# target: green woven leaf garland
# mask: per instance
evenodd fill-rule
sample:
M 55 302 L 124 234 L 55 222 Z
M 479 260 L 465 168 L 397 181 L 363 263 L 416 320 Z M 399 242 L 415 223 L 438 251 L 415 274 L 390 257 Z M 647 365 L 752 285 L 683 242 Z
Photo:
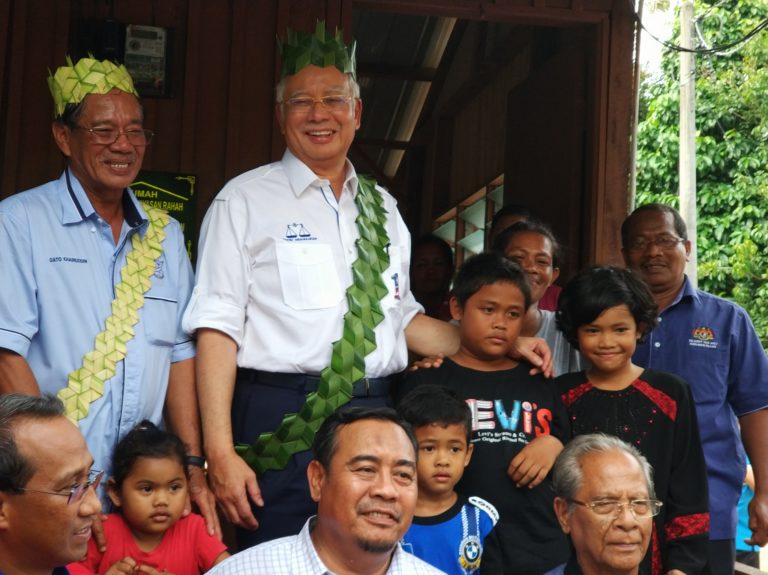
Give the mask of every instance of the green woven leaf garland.
M 342 31 L 337 29 L 334 36 L 328 35 L 324 21 L 317 21 L 316 28 L 314 34 L 294 31 L 289 29 L 286 34 L 286 40 L 281 43 L 278 37 L 278 47 L 282 57 L 281 78 L 295 74 L 307 66 L 312 65 L 323 67 L 334 66 L 343 73 L 350 74 L 355 78 L 356 72 L 355 54 L 356 46 L 354 40 L 348 48 L 344 43 Z
M 322 371 L 317 391 L 309 394 L 298 414 L 287 414 L 275 431 L 262 433 L 252 445 L 238 444 L 234 449 L 259 475 L 270 469 L 283 469 L 292 455 L 310 448 L 316 432 L 326 417 L 339 407 L 351 401 L 354 382 L 365 377 L 365 356 L 376 349 L 374 329 L 384 318 L 380 301 L 388 292 L 380 275 L 389 267 L 389 256 L 386 250 L 389 240 L 385 227 L 387 213 L 383 206 L 383 198 L 375 189 L 375 180 L 358 175 L 358 190 L 355 200 L 359 213 L 356 222 L 360 235 L 356 243 L 358 257 L 352 265 L 353 280 L 346 293 L 349 308 L 343 319 L 343 331 L 341 339 L 333 343 L 330 365 Z

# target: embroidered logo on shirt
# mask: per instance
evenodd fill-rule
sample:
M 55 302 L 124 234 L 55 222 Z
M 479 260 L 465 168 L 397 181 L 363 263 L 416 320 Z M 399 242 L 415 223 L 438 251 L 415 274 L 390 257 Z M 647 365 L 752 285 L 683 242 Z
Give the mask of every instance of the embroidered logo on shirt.
M 399 300 L 401 299 L 400 294 L 399 279 L 399 275 L 400 274 L 396 273 L 391 276 L 392 281 L 393 279 L 394 287 L 394 298 L 395 300 Z
M 698 327 L 694 329 L 692 334 L 695 339 L 702 341 L 710 341 L 714 340 L 714 333 L 712 329 L 707 327 Z
M 164 274 L 165 260 L 163 255 L 161 254 L 155 262 L 155 270 L 153 275 L 159 279 L 164 279 Z
M 461 540 L 460 549 L 459 564 L 465 569 L 469 570 L 476 569 L 480 566 L 481 550 L 482 549 L 480 539 L 475 535 L 470 535 Z
M 716 349 L 719 345 L 715 338 L 716 338 L 714 330 L 706 326 L 701 326 L 699 327 L 695 327 L 692 331 L 692 337 L 688 340 L 690 346 L 697 347 L 701 347 L 711 349 Z
M 317 238 L 310 233 L 302 223 L 290 223 L 286 225 L 285 239 L 292 241 L 297 241 L 316 240 Z

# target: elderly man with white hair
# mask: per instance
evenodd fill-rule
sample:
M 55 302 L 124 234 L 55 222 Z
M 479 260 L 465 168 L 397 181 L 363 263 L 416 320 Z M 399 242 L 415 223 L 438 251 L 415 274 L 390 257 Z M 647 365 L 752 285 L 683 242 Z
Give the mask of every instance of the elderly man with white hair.
M 553 485 L 556 497 L 554 503 L 556 515 L 563 531 L 570 536 L 575 554 L 569 561 L 545 575 L 637 575 L 651 539 L 653 517 L 657 515 L 662 505 L 655 497 L 651 467 L 643 455 L 634 447 L 615 437 L 601 434 L 589 434 L 577 437 L 568 443 L 557 459 L 553 471 Z

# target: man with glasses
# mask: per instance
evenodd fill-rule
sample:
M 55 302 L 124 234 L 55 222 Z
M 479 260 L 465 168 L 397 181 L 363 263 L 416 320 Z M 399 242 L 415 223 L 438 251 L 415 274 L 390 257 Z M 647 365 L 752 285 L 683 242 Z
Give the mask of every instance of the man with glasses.
M 84 557 L 94 520 L 102 509 L 95 491 L 104 472 L 92 469 L 93 460 L 81 433 L 65 416 L 62 403 L 53 396 L 36 397 L 17 394 L 0 395 L 0 573 L 19 575 L 64 575 L 68 572 L 63 566 Z
M 202 225 L 196 286 L 184 319 L 184 328 L 197 333 L 199 394 L 210 482 L 227 517 L 239 527 L 240 548 L 298 532 L 315 509 L 305 481 L 312 437 L 325 416 L 346 402 L 372 407 L 390 403 L 390 377 L 407 367 L 407 346 L 423 356 L 456 351 L 459 338 L 453 325 L 424 316 L 409 287 L 410 237 L 393 197 L 369 178 L 360 177 L 347 157 L 362 116 L 360 89 L 355 79 L 354 46 L 345 46 L 340 31 L 332 37 L 319 22 L 314 34 L 289 31 L 281 46 L 282 74 L 276 89 L 275 115 L 288 147 L 280 161 L 247 172 L 230 181 L 214 200 Z M 240 458 L 233 445 L 240 444 Z
M 661 204 L 648 204 L 637 208 L 621 225 L 622 251 L 627 266 L 640 275 L 648 285 L 660 310 L 660 322 L 644 342 L 638 344 L 632 361 L 643 367 L 677 374 L 689 383 L 693 394 L 708 473 L 710 516 L 710 540 L 706 573 L 729 575 L 733 572 L 735 553 L 736 509 L 745 472 L 744 447 L 749 454 L 755 473 L 755 497 L 750 506 L 751 544 L 764 545 L 768 540 L 768 438 L 768 359 L 746 311 L 738 305 L 695 288 L 685 274 L 685 266 L 691 247 L 684 221 L 675 209 Z
M 180 328 L 182 314 L 191 292 L 193 277 L 180 226 L 164 212 L 139 203 L 129 186 L 137 175 L 153 133 L 143 127 L 143 110 L 127 70 L 110 62 L 85 58 L 60 68 L 48 79 L 55 106 L 52 136 L 68 164 L 59 179 L 15 195 L 0 204 L 0 393 L 57 394 L 63 400 L 68 418 L 78 423 L 99 468 L 109 471 L 112 451 L 120 437 L 145 418 L 158 424 L 163 417 L 182 438 L 197 462 L 202 461 L 194 373 L 195 342 Z M 201 468 L 190 468 L 191 491 L 212 529 L 218 527 L 212 499 Z
M 634 447 L 615 437 L 601 434 L 589 434 L 576 437 L 568 443 L 558 457 L 553 468 L 554 508 L 562 530 L 570 537 L 575 553 L 567 563 L 547 573 L 546 575 L 596 575 L 606 573 L 617 575 L 636 575 L 650 543 L 653 523 L 651 519 L 659 513 L 662 503 L 655 499 L 651 467 L 643 455 Z

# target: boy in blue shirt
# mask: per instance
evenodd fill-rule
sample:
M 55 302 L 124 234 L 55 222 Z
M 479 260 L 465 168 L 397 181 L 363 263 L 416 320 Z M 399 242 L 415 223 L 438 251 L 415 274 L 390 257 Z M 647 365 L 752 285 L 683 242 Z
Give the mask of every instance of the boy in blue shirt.
M 498 514 L 494 506 L 480 498 L 459 496 L 454 489 L 471 458 L 473 446 L 470 442 L 472 425 L 470 409 L 466 403 L 456 397 L 455 393 L 442 386 L 422 386 L 410 392 L 401 402 L 399 408 L 402 417 L 412 425 L 418 442 L 418 498 L 413 521 L 402 542 L 405 549 L 450 575 L 467 575 L 479 572 L 484 542 L 498 520 Z
M 445 359 L 440 367 L 413 371 L 403 383 L 401 395 L 419 386 L 444 385 L 469 405 L 472 415 L 472 459 L 456 489 L 460 494 L 477 496 L 489 501 L 499 512 L 499 521 L 483 550 L 482 573 L 494 574 L 539 575 L 566 561 L 569 555 L 568 543 L 558 524 L 553 509 L 554 498 L 548 474 L 570 433 L 570 429 L 564 405 L 552 381 L 541 375 L 529 375 L 530 366 L 510 358 L 509 353 L 519 336 L 526 311 L 531 302 L 530 289 L 525 274 L 516 263 L 497 253 L 482 253 L 467 260 L 456 277 L 450 302 L 452 317 L 459 321 L 460 347 L 457 353 Z

